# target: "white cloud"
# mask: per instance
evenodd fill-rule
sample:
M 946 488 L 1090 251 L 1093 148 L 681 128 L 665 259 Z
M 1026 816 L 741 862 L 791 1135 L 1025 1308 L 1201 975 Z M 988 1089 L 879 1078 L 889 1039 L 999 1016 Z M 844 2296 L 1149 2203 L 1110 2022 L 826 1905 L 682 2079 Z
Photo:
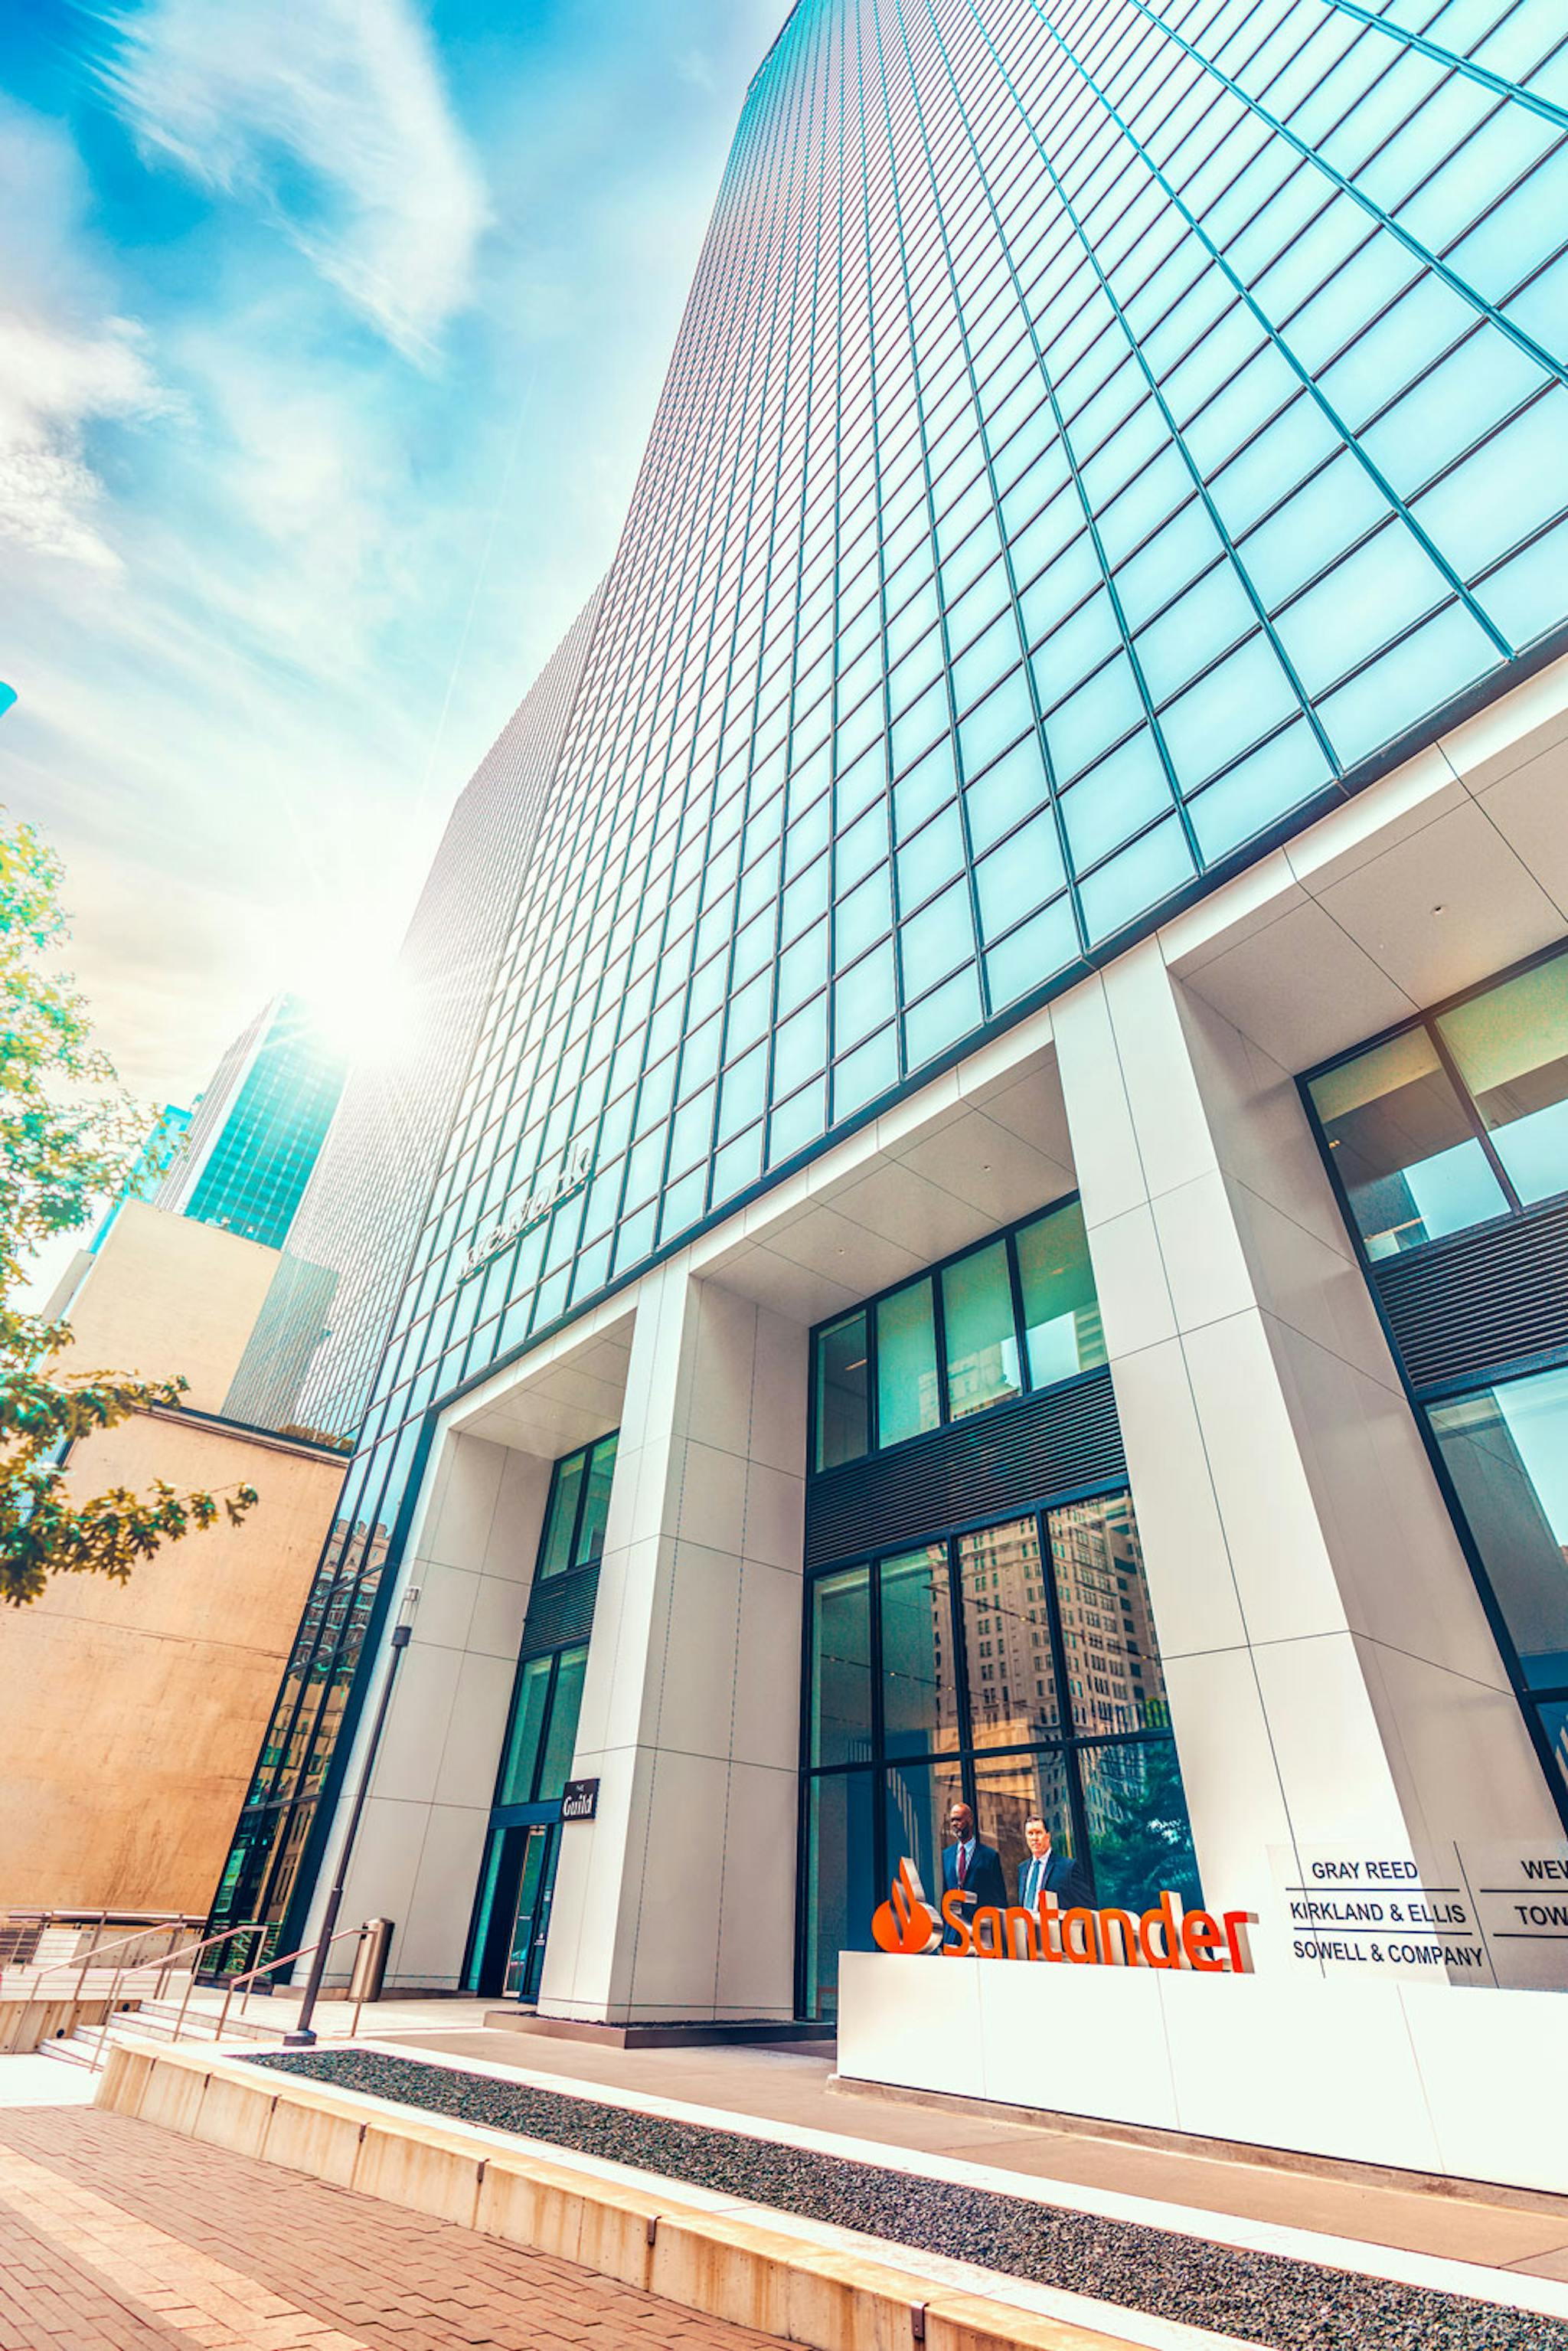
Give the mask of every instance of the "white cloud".
M 401 350 L 419 358 L 471 296 L 475 249 L 489 217 L 480 169 L 448 106 L 427 28 L 409 0 L 149 0 L 145 7 L 112 17 L 118 46 L 100 68 L 103 82 L 147 152 L 162 151 L 207 186 L 260 200 L 312 264 Z
M 68 141 L 52 126 L 0 102 L 0 215 L 14 225 L 0 253 L 0 539 L 37 553 L 113 569 L 118 559 L 99 527 L 103 488 L 87 452 L 94 424 L 157 414 L 166 404 L 147 358 L 141 327 L 116 316 L 80 256 L 75 230 L 82 196 L 78 162 Z
M 103 486 L 83 451 L 86 428 L 98 421 L 149 416 L 164 404 L 132 323 L 112 319 L 95 330 L 78 331 L 57 321 L 9 307 L 0 287 L 0 536 L 31 551 L 111 568 L 120 560 L 97 524 Z

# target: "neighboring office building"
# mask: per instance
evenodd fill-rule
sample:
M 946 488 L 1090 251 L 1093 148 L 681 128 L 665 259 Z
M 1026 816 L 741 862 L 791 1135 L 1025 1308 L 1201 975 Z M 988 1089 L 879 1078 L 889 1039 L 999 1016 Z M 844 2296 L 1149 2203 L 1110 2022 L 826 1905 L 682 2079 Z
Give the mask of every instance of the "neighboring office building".
M 161 1207 L 277 1249 L 286 1239 L 342 1091 L 344 1058 L 320 1037 L 306 1002 L 285 993 L 271 999 L 227 1050 L 209 1087 L 198 1099 L 182 1147 L 155 1195 Z
M 496 983 L 375 1382 L 345 1508 L 366 1531 L 318 1580 L 311 1669 L 285 1689 L 219 1910 L 309 1933 L 351 1747 L 385 1656 L 355 1668 L 406 1583 L 423 1593 L 346 1900 L 396 1919 L 392 1983 L 534 1992 L 552 2013 L 621 2021 L 821 2014 L 902 1851 L 935 1883 L 943 1807 L 962 1791 L 1012 1867 L 1037 1804 L 1113 1902 L 1170 1885 L 1256 1914 L 1259 1966 L 1286 1964 L 1270 1849 L 1560 1838 L 1568 1810 L 1568 1502 L 1552 1467 L 1568 1441 L 1568 859 L 1565 93 L 1552 0 L 1470 11 L 1458 51 L 1312 0 L 1165 24 L 1133 0 L 880 9 L 869 0 L 801 0 L 751 87 Z M 562 1825 L 566 1777 L 599 1781 L 597 1818 Z
M 193 1112 L 174 1105 L 164 1105 L 133 1160 L 121 1188 L 89 1244 L 89 1253 L 97 1256 L 115 1225 L 120 1212 L 129 1201 L 151 1199 L 157 1194 L 190 1127 Z
M 351 1438 L 357 1431 L 485 1004 L 511 919 L 591 632 L 597 597 L 590 601 L 456 802 L 400 952 L 395 973 L 402 1032 L 396 1049 L 352 1068 L 294 1219 L 277 1271 L 225 1405 L 235 1418 Z
M 124 1182 L 88 1242 L 75 1250 L 56 1284 L 45 1309 L 45 1319 L 56 1322 L 68 1316 L 73 1298 L 128 1201 L 151 1199 L 157 1194 L 189 1127 L 192 1113 L 168 1104 L 162 1110 L 131 1165 Z
M 158 1478 L 180 1490 L 255 1485 L 260 1499 L 240 1528 L 219 1523 L 140 1562 L 124 1584 L 87 1574 L 57 1576 L 31 1606 L 8 1614 L 5 1626 L 5 1734 L 0 1766 L 0 1906 L 200 1911 L 210 1899 L 239 1800 L 332 1516 L 345 1466 L 340 1457 L 225 1421 L 221 1404 L 277 1262 L 274 1251 L 134 1200 L 124 1204 L 71 1303 L 74 1343 L 59 1364 L 189 1381 L 183 1408 L 142 1412 L 72 1447 L 64 1465 L 70 1489 L 83 1497 L 121 1485 L 144 1494 Z

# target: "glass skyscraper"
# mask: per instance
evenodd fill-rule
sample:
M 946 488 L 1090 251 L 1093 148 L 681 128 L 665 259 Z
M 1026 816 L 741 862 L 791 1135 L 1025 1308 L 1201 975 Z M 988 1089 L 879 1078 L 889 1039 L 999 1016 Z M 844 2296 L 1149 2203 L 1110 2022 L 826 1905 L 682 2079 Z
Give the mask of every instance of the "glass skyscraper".
M 319 1036 L 308 1003 L 286 993 L 272 999 L 228 1049 L 209 1088 L 197 1099 L 185 1135 L 156 1195 L 157 1205 L 277 1249 L 286 1239 L 336 1109 L 345 1076 L 344 1057 Z
M 1039 1561 L 1087 1493 L 1113 1497 L 1095 1558 L 1131 1738 L 1183 1748 L 1182 1668 L 1155 1646 L 1168 1524 L 1132 1526 L 1141 1485 L 1106 1269 L 1119 1242 L 1085 1140 L 1105 1087 L 1146 1081 L 1125 1039 L 1072 1071 L 1077 1007 L 1126 1002 L 1131 975 L 1279 877 L 1317 906 L 1292 845 L 1410 792 L 1454 736 L 1568 648 L 1568 28 L 1552 0 L 800 0 L 750 86 L 621 542 L 599 599 L 497 968 L 387 1330 L 332 1551 L 241 1828 L 223 1909 L 301 1932 L 369 1649 L 448 1431 L 623 1302 L 640 1323 L 661 1268 L 732 1263 L 724 1282 L 820 1336 L 811 1393 L 879 1376 L 901 1441 L 961 1450 L 989 1409 L 1031 1418 L 1046 1453 L 983 1507 L 1020 1535 L 1008 1656 L 1045 1646 L 1052 1668 L 999 1708 L 1037 1757 L 1017 1785 L 1059 1788 L 1086 1855 L 1106 1807 L 1099 1718 L 1071 1644 L 1103 1636 L 1061 1564 L 1049 1603 Z M 978 1630 L 946 1634 L 953 1751 L 908 1794 L 894 1719 L 854 1693 L 891 1632 L 824 1664 L 808 1601 L 804 1670 L 833 1683 L 834 1825 L 803 1797 L 800 2002 L 831 2000 L 829 1964 L 897 1838 L 929 1834 L 938 1791 L 987 1790 Z M 833 1353 L 834 1312 L 979 1238 L 974 1219 L 922 1232 L 848 1212 L 798 1257 L 781 1233 L 870 1151 L 1009 1228 L 1078 1186 L 1089 1238 L 1071 1307 L 1101 1352 L 1040 1369 L 1018 1243 L 970 1298 L 967 1353 L 942 1325 Z M 1561 935 L 1544 914 L 1405 981 L 1398 941 L 1357 949 L 1388 981 L 1352 1034 L 1225 1011 L 1282 1078 Z M 1030 1194 L 1011 1144 L 932 1176 L 973 1074 L 1054 1024 L 1065 1112 L 1007 1130 L 1061 1178 Z M 888 1553 L 932 1544 L 944 1624 L 964 1613 L 974 1511 L 885 1502 Z M 885 1436 L 800 1462 L 809 1531 L 846 1480 L 904 1457 Z M 1257 993 L 1278 1008 L 1333 966 L 1350 914 Z M 489 1892 L 460 1959 L 404 1980 L 482 1974 L 506 1865 L 488 1844 Z M 1519 1727 L 1517 1664 L 1482 1576 L 1476 1632 Z M 1552 1718 L 1531 1716 L 1518 1817 L 1546 1805 Z M 1152 1187 L 1157 1140 L 1134 1107 L 1118 1150 Z M 883 1538 L 807 1534 L 809 1577 Z M 1458 1507 L 1403 1400 L 1414 1475 Z M 1481 1573 L 1460 1516 L 1430 1541 Z M 1196 1100 L 1218 1081 L 1185 1010 Z M 1376 1340 L 1394 1390 L 1412 1376 L 1396 1338 Z M 561 1423 L 558 1456 L 616 1426 Z M 1110 1419 L 1059 1424 L 1068 1389 Z M 825 1836 L 854 1895 L 825 1894 Z M 1223 1865 L 1193 1795 L 1198 1862 Z M 1407 886 L 1440 914 L 1437 867 Z M 862 1489 L 843 1528 L 882 1522 Z M 590 1651 L 579 1763 L 597 1700 Z
M 541 814 L 566 717 L 576 694 L 596 607 L 592 598 L 457 801 L 403 942 L 395 970 L 400 1034 L 390 1050 L 351 1071 L 291 1227 L 282 1260 L 226 1400 L 230 1416 L 256 1425 L 304 1426 L 340 1441 L 355 1437 L 442 1146 Z

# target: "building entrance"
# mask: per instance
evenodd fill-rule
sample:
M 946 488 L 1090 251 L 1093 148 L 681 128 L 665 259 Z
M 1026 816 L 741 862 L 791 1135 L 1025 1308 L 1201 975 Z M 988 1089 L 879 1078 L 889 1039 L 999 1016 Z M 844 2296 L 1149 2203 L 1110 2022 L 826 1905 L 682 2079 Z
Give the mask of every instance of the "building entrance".
M 499 1996 L 527 2004 L 537 2001 L 547 1942 L 559 1839 L 559 1820 L 518 1823 L 500 1829 L 497 1840 L 495 1885 L 485 1946 L 480 1956 L 476 1989 L 482 1997 Z
M 469 1941 L 464 1984 L 478 1995 L 537 2001 L 541 1980 L 559 1842 L 562 1797 L 571 1768 L 616 1446 L 613 1433 L 556 1462 L 522 1639 L 510 1716 L 492 1804 L 486 1857 Z

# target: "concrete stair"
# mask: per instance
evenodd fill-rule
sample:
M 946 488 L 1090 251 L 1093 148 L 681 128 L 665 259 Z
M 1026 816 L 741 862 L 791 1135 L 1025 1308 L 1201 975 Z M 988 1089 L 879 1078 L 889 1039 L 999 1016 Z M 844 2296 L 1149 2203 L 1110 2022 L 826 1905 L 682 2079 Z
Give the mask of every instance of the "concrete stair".
M 208 2010 L 192 2004 L 185 2012 L 181 2034 L 181 1998 L 159 2000 L 127 2000 L 103 2025 L 88 2023 L 39 2043 L 37 2053 L 65 2064 L 91 2068 L 99 2065 L 100 2049 L 123 2045 L 135 2047 L 152 2043 L 169 2045 L 177 2040 L 214 2042 L 218 2018 Z M 224 2031 L 223 2046 L 277 2041 L 281 2026 L 231 2016 Z

